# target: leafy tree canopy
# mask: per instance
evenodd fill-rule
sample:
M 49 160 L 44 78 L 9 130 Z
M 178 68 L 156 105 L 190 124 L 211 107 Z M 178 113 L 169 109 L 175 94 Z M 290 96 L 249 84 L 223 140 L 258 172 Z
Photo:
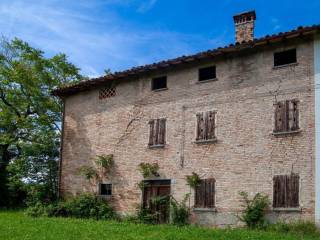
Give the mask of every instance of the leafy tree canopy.
M 62 54 L 58 54 L 50 58 L 46 57 L 41 50 L 33 48 L 29 44 L 18 39 L 8 40 L 3 38 L 0 42 L 0 180 L 1 184 L 0 191 L 0 205 L 8 205 L 8 200 L 11 193 L 17 192 L 17 188 L 25 182 L 31 183 L 31 182 L 50 185 L 49 189 L 56 189 L 57 179 L 57 161 L 59 153 L 59 145 L 61 130 L 61 115 L 62 105 L 59 99 L 50 94 L 53 89 L 61 85 L 79 81 L 84 78 L 79 73 L 79 69 L 68 61 L 66 55 Z

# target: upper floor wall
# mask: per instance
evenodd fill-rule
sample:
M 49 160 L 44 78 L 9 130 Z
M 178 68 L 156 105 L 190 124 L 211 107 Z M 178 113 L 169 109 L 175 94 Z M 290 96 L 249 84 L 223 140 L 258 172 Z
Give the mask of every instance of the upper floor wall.
M 207 61 L 202 61 L 195 64 L 186 65 L 177 68 L 173 70 L 158 72 L 135 79 L 124 81 L 115 82 L 115 92 L 114 96 L 104 99 L 99 99 L 99 91 L 104 87 L 80 93 L 71 96 L 66 99 L 66 113 L 76 114 L 77 116 L 106 112 L 110 113 L 115 109 L 135 105 L 141 105 L 154 104 L 193 98 L 196 99 L 202 99 L 211 94 L 222 94 L 231 98 L 243 97 L 248 98 L 257 94 L 278 95 L 287 91 L 300 91 L 309 88 L 313 88 L 314 61 L 313 54 L 313 40 L 297 39 L 292 42 L 278 44 L 274 46 L 271 45 L 257 51 L 242 53 L 236 56 L 231 56 L 221 57 Z M 274 67 L 274 53 L 290 49 L 296 49 L 297 63 L 293 64 L 285 65 L 281 67 Z M 198 69 L 208 66 L 216 66 L 216 79 L 209 81 L 199 82 L 199 74 Z M 160 91 L 152 91 L 152 78 L 161 76 L 167 76 L 167 89 Z M 90 109 L 90 111 L 82 112 L 82 109 Z

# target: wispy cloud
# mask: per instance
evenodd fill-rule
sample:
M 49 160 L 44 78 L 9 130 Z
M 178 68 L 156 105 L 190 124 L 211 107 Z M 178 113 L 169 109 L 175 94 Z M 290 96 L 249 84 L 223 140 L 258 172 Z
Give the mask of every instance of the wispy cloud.
M 157 0 L 145 0 L 147 1 L 143 1 L 139 7 L 138 10 L 138 12 L 144 13 L 152 9 L 157 2 Z
M 200 36 L 189 35 L 171 31 L 164 29 L 142 29 L 120 18 L 116 13 L 112 12 L 108 6 L 132 4 L 131 0 L 111 0 L 103 1 L 95 0 L 89 1 L 81 0 L 75 1 L 73 0 L 67 1 L 64 5 L 62 1 L 52 0 L 36 1 L 8 0 L 2 0 L 0 4 L 0 25 L 1 33 L 10 38 L 16 36 L 31 43 L 32 45 L 40 48 L 50 55 L 60 52 L 66 53 L 70 58 L 70 60 L 80 67 L 83 73 L 93 77 L 103 73 L 104 69 L 109 68 L 114 71 L 163 59 L 193 52 L 197 47 L 208 42 L 208 41 Z M 143 12 L 150 10 L 156 2 L 155 0 L 147 1 L 138 8 L 138 11 Z
M 272 16 L 271 21 L 273 25 L 273 30 L 276 31 L 280 29 L 281 27 L 281 25 L 279 23 L 279 19 L 278 19 L 274 17 L 273 18 Z

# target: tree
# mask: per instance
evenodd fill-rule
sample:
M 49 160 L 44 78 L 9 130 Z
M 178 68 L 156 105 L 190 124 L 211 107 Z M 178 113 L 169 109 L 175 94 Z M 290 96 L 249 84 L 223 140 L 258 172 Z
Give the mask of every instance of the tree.
M 49 58 L 45 57 L 43 52 L 30 46 L 29 44 L 18 39 L 9 40 L 3 39 L 0 42 L 0 184 L 0 206 L 8 205 L 10 198 L 10 192 L 17 192 L 16 187 L 28 183 L 35 183 L 49 186 L 48 187 L 53 195 L 56 190 L 57 182 L 57 162 L 59 155 L 59 149 L 61 129 L 61 116 L 62 104 L 58 98 L 51 96 L 50 92 L 58 86 L 65 84 L 79 81 L 84 78 L 79 74 L 79 69 L 69 62 L 64 54 L 58 54 Z

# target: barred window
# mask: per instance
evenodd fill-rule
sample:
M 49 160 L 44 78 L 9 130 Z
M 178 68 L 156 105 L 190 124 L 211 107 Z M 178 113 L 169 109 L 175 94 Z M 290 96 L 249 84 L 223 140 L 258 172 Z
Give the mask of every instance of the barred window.
M 154 119 L 149 121 L 150 128 L 149 139 L 149 146 L 162 146 L 165 144 L 166 126 L 166 119 L 162 118 L 164 119 Z
M 111 196 L 112 194 L 112 184 L 106 184 L 100 183 L 99 186 L 99 195 L 104 196 Z
M 114 87 L 105 87 L 107 88 L 100 89 L 99 94 L 99 98 L 100 100 L 110 98 L 116 96 L 116 88 Z
M 282 175 L 274 176 L 273 181 L 273 207 L 276 208 L 282 208 L 299 207 L 299 175 L 295 174 L 290 174 L 292 175 Z
M 195 202 L 194 207 L 199 208 L 214 208 L 215 206 L 215 179 L 211 178 L 209 179 L 205 179 L 201 180 L 200 184 L 195 188 Z
M 285 100 L 287 101 L 282 101 L 275 104 L 275 126 L 274 131 L 275 133 L 280 132 L 287 132 L 299 130 L 299 117 L 298 100 Z
M 196 115 L 197 119 L 197 124 L 196 141 L 199 141 L 212 140 L 216 138 L 215 133 L 215 124 L 216 112 L 212 111 L 210 111 L 203 113 L 199 113 Z

